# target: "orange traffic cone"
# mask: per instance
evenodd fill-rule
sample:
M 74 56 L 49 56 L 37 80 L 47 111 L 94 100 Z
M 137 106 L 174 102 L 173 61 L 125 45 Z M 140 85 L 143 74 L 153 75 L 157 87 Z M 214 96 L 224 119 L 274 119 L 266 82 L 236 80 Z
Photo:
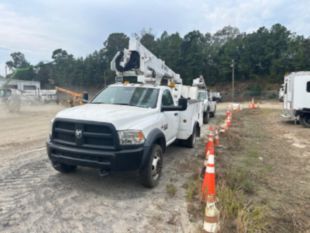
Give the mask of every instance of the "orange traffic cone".
M 214 154 L 210 154 L 207 161 L 205 174 L 202 187 L 202 191 L 204 199 L 206 202 L 205 216 L 203 228 L 204 232 L 212 233 L 214 232 L 218 232 L 219 228 L 219 212 L 215 205 L 216 201 L 215 174 L 214 158 L 215 158 Z
M 219 132 L 217 128 L 215 131 L 214 143 L 215 147 L 218 147 L 220 144 Z
M 213 154 L 209 154 L 207 159 L 205 161 L 205 166 L 206 168 L 203 182 L 202 187 L 203 200 L 205 200 L 206 201 L 208 196 L 215 196 L 215 175 L 214 158 L 215 158 L 214 153 Z
M 227 110 L 226 113 L 226 118 L 232 115 L 232 112 L 229 110 Z
M 251 109 L 255 109 L 256 107 L 256 106 L 254 98 L 252 98 L 251 102 L 249 104 L 249 108 Z
M 205 150 L 206 156 L 207 159 L 207 155 L 212 152 L 214 153 L 214 137 L 213 128 L 211 127 L 209 127 L 208 141 L 205 146 Z
M 216 204 L 215 196 L 208 196 L 205 211 L 205 217 L 203 227 L 204 232 L 207 233 L 215 233 L 219 231 L 220 229 L 220 224 L 219 219 L 220 213 L 215 204 Z

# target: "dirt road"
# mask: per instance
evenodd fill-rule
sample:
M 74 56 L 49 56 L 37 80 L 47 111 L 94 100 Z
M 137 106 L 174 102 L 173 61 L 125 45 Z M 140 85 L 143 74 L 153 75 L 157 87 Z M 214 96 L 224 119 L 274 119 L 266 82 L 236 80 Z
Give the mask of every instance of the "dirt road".
M 97 170 L 83 168 L 79 168 L 76 173 L 68 175 L 60 174 L 53 169 L 48 161 L 44 146 L 49 130 L 50 120 L 61 107 L 51 105 L 47 106 L 23 108 L 22 114 L 11 115 L 7 114 L 1 114 L 0 137 L 0 220 L 0 232 L 118 232 L 194 232 L 194 226 L 188 220 L 185 183 L 187 178 L 193 173 L 189 165 L 195 150 L 174 146 L 170 147 L 165 155 L 163 175 L 159 186 L 154 189 L 147 189 L 141 186 L 137 180 L 136 172 L 114 173 L 106 177 L 100 177 Z M 175 194 L 173 198 L 167 190 L 168 185 L 175 187 Z

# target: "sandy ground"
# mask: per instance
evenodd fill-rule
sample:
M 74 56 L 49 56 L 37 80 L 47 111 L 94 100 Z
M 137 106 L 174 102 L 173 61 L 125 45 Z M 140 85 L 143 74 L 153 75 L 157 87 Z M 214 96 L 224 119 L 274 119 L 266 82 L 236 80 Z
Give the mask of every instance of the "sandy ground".
M 267 207 L 265 213 L 267 217 L 268 230 L 265 232 L 298 233 L 310 233 L 310 140 L 310 129 L 300 125 L 296 125 L 292 122 L 281 119 L 281 103 L 273 102 L 267 102 L 261 104 L 261 109 L 255 110 L 249 110 L 240 112 L 233 123 L 233 127 L 224 138 L 225 149 L 220 159 L 222 168 L 231 171 L 243 171 L 247 176 L 252 187 L 246 195 L 246 200 L 251 204 Z M 222 232 L 236 232 L 229 229 Z
M 4 111 L 0 111 L 0 214 L 0 232 L 114 232 L 118 233 L 129 232 L 195 232 L 195 226 L 189 220 L 187 209 L 185 181 L 194 172 L 188 167 L 195 150 L 182 147 L 174 146 L 169 147 L 164 158 L 164 169 L 159 186 L 153 189 L 146 189 L 139 184 L 136 172 L 114 173 L 106 177 L 100 177 L 97 170 L 85 168 L 79 168 L 76 173 L 65 175 L 59 173 L 52 168 L 48 160 L 45 148 L 45 143 L 50 127 L 50 121 L 61 107 L 54 105 L 23 107 L 20 114 L 10 114 Z M 167 187 L 170 183 L 174 185 L 176 189 L 175 197 L 168 196 Z
M 267 187 L 270 191 L 272 198 L 271 208 L 280 215 L 279 221 L 286 221 L 281 223 L 283 228 L 277 228 L 283 232 L 310 232 L 310 139 L 310 129 L 300 125 L 296 125 L 290 121 L 284 121 L 278 118 L 279 112 L 267 112 L 263 113 L 264 117 L 263 123 L 268 134 L 269 139 L 265 146 L 268 148 L 265 152 L 271 156 L 270 161 L 266 158 L 268 164 L 272 167 L 269 180 L 267 176 Z

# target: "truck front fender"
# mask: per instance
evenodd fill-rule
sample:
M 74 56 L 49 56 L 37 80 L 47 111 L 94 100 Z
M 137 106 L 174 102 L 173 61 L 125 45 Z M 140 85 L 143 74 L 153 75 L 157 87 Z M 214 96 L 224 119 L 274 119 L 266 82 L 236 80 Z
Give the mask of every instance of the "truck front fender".
M 164 153 L 166 149 L 166 140 L 164 135 L 163 132 L 158 129 L 153 129 L 148 135 L 145 142 L 144 146 L 144 150 L 142 160 L 140 166 L 140 168 L 142 168 L 146 165 L 152 149 L 154 144 L 157 144 L 161 146 Z

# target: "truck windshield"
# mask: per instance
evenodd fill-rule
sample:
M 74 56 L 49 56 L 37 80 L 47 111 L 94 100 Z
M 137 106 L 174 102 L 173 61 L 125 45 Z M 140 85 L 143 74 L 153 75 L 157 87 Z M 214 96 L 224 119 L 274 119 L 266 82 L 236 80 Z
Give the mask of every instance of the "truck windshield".
M 207 99 L 207 93 L 205 92 L 198 92 L 198 100 L 202 101 L 206 99 Z
M 94 98 L 92 102 L 94 104 L 103 104 L 126 105 L 139 107 L 146 108 L 155 108 L 156 106 L 159 90 L 154 88 L 136 87 L 111 86 L 105 89 Z

